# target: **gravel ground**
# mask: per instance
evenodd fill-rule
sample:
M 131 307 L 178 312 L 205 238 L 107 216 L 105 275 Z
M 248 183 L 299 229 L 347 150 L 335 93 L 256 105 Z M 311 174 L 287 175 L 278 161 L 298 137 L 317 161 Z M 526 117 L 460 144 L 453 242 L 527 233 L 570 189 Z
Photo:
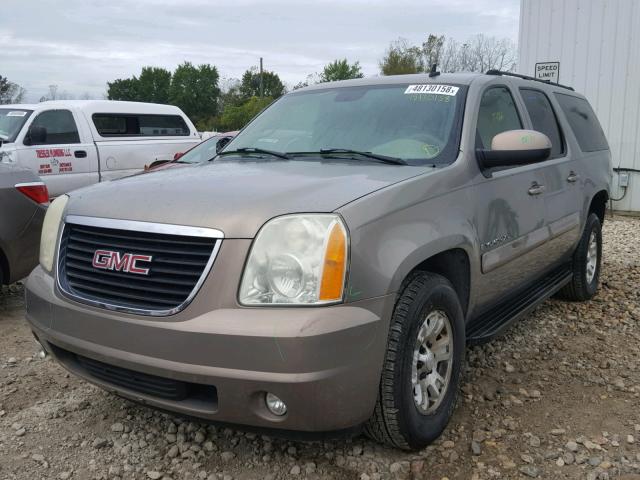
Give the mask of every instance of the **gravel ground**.
M 593 301 L 581 304 L 550 300 L 491 344 L 470 349 L 461 399 L 448 428 L 437 443 L 418 453 L 407 453 L 380 446 L 362 437 L 315 443 L 295 442 L 203 424 L 147 409 L 110 395 L 71 376 L 53 361 L 38 358 L 34 342 L 23 318 L 22 288 L 14 286 L 0 293 L 0 479 L 228 479 L 327 478 L 371 480 L 388 478 L 461 479 L 517 478 L 640 480 L 640 238 L 640 219 L 617 217 L 605 223 L 605 262 L 601 290 Z

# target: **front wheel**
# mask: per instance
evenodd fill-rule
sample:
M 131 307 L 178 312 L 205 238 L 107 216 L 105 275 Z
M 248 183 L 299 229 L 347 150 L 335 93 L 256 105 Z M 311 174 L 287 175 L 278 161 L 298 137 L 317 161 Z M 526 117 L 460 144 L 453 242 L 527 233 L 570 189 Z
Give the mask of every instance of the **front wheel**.
M 571 267 L 573 275 L 571 282 L 560 290 L 559 296 L 564 299 L 574 301 L 584 301 L 592 298 L 597 291 L 598 287 L 601 267 L 602 251 L 602 240 L 601 223 L 599 217 L 592 212 L 587 219 L 586 225 L 579 243 L 573 255 Z
M 392 318 L 378 397 L 373 415 L 366 425 L 365 433 L 375 440 L 395 447 L 409 450 L 422 448 L 438 438 L 448 423 L 455 406 L 465 352 L 465 330 L 463 313 L 456 293 L 449 281 L 439 275 L 428 273 L 419 273 L 410 281 L 398 299 Z

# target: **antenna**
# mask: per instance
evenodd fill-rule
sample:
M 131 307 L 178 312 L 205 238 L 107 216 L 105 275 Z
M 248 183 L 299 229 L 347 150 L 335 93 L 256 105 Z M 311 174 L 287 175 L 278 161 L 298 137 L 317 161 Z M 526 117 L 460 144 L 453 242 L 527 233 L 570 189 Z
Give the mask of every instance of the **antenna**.
M 437 76 L 441 74 L 439 73 L 441 72 L 437 71 L 437 64 L 435 63 L 433 63 L 429 75 L 430 78 L 436 77 Z

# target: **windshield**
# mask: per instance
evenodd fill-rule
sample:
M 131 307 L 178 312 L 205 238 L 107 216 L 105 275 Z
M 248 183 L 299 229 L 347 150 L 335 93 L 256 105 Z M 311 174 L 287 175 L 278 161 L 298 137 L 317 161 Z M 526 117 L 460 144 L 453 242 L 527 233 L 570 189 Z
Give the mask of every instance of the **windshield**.
M 216 156 L 216 147 L 217 141 L 223 136 L 215 135 L 197 145 L 178 158 L 176 162 L 185 163 L 201 163 L 210 160 Z
M 260 148 L 285 153 L 308 152 L 319 152 L 326 149 L 343 149 L 361 151 L 403 159 L 411 164 L 453 163 L 457 154 L 465 87 L 437 84 L 414 85 L 400 84 L 396 85 L 375 85 L 331 88 L 297 92 L 282 97 L 250 123 L 224 150 L 231 151 L 246 148 Z
M 31 110 L 17 109 L 8 109 L 2 108 L 0 111 L 0 140 L 6 143 L 10 143 L 14 142 L 22 127 L 32 112 Z

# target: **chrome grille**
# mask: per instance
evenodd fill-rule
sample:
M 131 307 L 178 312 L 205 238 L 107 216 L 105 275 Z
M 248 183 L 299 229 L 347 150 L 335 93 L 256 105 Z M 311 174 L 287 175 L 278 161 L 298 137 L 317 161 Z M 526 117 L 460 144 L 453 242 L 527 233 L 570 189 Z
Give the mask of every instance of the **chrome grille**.
M 61 290 L 74 299 L 106 308 L 150 315 L 167 315 L 175 313 L 184 307 L 194 296 L 209 271 L 222 240 L 222 233 L 216 230 L 158 224 L 78 217 L 68 217 L 64 225 L 60 240 L 58 260 L 58 280 Z M 152 259 L 142 261 L 137 265 L 146 273 L 138 274 L 116 268 L 109 269 L 97 268 L 94 264 L 94 255 L 100 251 L 106 251 L 118 256 L 133 255 Z

